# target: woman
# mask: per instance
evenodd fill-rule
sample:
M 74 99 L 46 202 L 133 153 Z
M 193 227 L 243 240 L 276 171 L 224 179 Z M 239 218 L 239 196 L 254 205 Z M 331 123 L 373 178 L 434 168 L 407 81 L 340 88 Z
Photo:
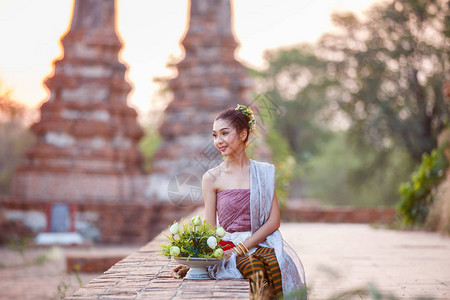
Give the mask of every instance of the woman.
M 219 114 L 214 121 L 212 134 L 214 139 L 214 144 L 226 158 L 224 162 L 204 174 L 202 181 L 202 188 L 205 205 L 205 217 L 212 225 L 216 225 L 216 218 L 227 233 L 223 239 L 226 245 L 224 247 L 226 259 L 209 270 L 210 275 L 216 279 L 245 278 L 250 280 L 253 293 L 262 293 L 264 297 L 273 298 L 306 288 L 303 268 L 300 261 L 294 251 L 284 242 L 278 229 L 280 225 L 280 213 L 275 190 L 275 175 L 273 165 L 250 160 L 245 152 L 251 131 L 255 126 L 255 121 L 252 110 L 242 104 L 236 107 L 228 109 Z M 293 252 L 288 256 L 287 251 Z

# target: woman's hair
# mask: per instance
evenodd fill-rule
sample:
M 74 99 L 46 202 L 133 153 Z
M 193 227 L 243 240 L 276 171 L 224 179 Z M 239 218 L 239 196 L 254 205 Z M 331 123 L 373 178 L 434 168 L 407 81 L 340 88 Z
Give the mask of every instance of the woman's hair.
M 220 119 L 229 121 L 231 126 L 235 128 L 238 134 L 243 130 L 244 130 L 248 131 L 246 137 L 244 141 L 244 145 L 247 145 L 249 139 L 250 131 L 250 127 L 249 123 L 251 119 L 240 111 L 235 109 L 236 108 L 230 108 L 218 114 L 215 120 L 219 120 Z

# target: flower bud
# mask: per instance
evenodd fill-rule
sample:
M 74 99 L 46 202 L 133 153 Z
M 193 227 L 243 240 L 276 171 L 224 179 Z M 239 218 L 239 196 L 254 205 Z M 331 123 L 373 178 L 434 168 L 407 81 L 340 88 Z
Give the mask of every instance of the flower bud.
M 216 237 L 212 236 L 210 236 L 207 240 L 207 244 L 211 249 L 215 249 L 217 245 L 217 241 Z
M 177 246 L 172 246 L 170 249 L 170 255 L 173 256 L 179 256 L 180 254 L 180 248 Z
M 170 226 L 170 230 L 169 228 L 170 233 L 174 235 L 179 233 L 179 226 L 178 222 L 175 222 L 174 224 Z
M 224 255 L 224 253 L 223 249 L 219 248 L 220 249 L 216 249 L 214 252 L 214 257 L 218 259 L 222 259 L 223 255 Z
M 224 237 L 226 232 L 225 231 L 223 227 L 219 227 L 218 229 L 217 227 L 216 234 L 217 236 L 221 238 Z
M 197 215 L 198 216 L 194 216 L 191 221 L 193 225 L 198 226 L 199 226 L 203 223 L 202 222 L 201 218 Z

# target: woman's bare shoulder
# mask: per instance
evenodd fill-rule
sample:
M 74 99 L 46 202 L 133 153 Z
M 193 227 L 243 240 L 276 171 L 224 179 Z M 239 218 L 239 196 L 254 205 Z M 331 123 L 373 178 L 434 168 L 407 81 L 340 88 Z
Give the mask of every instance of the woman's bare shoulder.
M 203 178 L 203 182 L 206 183 L 211 183 L 215 182 L 217 178 L 220 173 L 221 167 L 221 165 L 215 167 L 210 169 L 204 173 Z

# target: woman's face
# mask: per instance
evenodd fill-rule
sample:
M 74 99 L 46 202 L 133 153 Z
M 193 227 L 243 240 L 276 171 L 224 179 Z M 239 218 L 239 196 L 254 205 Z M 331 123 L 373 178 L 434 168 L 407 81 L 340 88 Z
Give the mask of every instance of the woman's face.
M 239 153 L 245 149 L 245 147 L 241 136 L 237 134 L 236 128 L 231 126 L 228 120 L 219 119 L 214 122 L 213 127 L 213 131 L 214 145 L 221 151 L 222 155 L 227 156 L 234 153 Z

